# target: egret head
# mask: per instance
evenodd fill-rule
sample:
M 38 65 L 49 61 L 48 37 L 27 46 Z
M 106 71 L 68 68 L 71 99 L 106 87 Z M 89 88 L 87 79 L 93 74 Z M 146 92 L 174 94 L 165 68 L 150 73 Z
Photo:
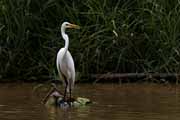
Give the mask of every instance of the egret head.
M 64 29 L 69 28 L 80 29 L 80 26 L 73 24 L 72 24 L 68 22 L 64 22 L 61 27 L 61 29 L 62 29 L 66 30 Z

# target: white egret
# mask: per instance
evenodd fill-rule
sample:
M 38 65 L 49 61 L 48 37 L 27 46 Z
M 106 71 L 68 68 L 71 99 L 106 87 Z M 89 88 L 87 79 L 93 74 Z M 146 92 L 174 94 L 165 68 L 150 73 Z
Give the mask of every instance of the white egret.
M 70 95 L 70 101 L 71 99 L 72 89 L 73 89 L 75 81 L 75 71 L 74 62 L 70 52 L 68 51 L 69 43 L 69 38 L 67 34 L 65 32 L 66 28 L 72 28 L 79 29 L 80 27 L 78 25 L 72 24 L 68 22 L 64 22 L 61 26 L 61 34 L 63 38 L 65 41 L 65 46 L 58 51 L 57 56 L 56 63 L 59 76 L 62 81 L 63 79 L 63 83 L 65 83 L 64 100 L 66 99 L 66 94 L 69 93 Z

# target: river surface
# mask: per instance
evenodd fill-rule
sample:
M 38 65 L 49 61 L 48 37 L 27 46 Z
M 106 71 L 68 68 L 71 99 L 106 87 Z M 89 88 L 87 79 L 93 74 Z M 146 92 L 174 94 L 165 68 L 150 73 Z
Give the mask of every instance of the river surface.
M 180 120 L 180 86 L 170 85 L 163 85 L 131 84 L 125 84 L 121 85 L 113 84 L 94 84 L 96 85 L 88 84 L 76 84 L 74 91 L 74 96 L 78 96 L 85 97 L 91 99 L 94 103 L 90 105 L 85 107 L 66 109 L 67 110 L 51 107 L 47 107 L 41 103 L 43 96 L 45 96 L 45 92 L 41 90 L 33 90 L 38 84 L 16 84 L 0 84 L 0 120 Z

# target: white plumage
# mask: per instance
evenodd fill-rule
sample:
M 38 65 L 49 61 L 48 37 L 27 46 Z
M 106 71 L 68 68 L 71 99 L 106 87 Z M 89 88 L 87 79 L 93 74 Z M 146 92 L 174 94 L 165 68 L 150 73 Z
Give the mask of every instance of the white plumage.
M 62 36 L 65 41 L 65 46 L 58 51 L 57 56 L 56 62 L 58 73 L 61 81 L 62 80 L 64 82 L 65 86 L 64 99 L 66 99 L 66 93 L 70 93 L 70 100 L 71 98 L 71 94 L 73 87 L 74 89 L 75 77 L 75 71 L 74 62 L 70 52 L 68 50 L 69 44 L 69 40 L 68 36 L 65 32 L 66 28 L 74 28 L 79 29 L 80 27 L 78 25 L 72 24 L 68 22 L 64 22 L 61 27 L 61 34 Z

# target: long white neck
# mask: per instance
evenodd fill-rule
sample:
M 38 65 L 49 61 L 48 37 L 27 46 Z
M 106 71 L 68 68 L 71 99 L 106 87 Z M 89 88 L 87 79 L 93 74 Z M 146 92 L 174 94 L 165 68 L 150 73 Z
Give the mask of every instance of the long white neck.
M 69 40 L 68 36 L 65 32 L 65 29 L 63 28 L 61 28 L 61 34 L 63 38 L 65 41 L 65 47 L 64 45 L 65 50 L 64 54 L 66 54 L 68 50 L 69 44 Z

